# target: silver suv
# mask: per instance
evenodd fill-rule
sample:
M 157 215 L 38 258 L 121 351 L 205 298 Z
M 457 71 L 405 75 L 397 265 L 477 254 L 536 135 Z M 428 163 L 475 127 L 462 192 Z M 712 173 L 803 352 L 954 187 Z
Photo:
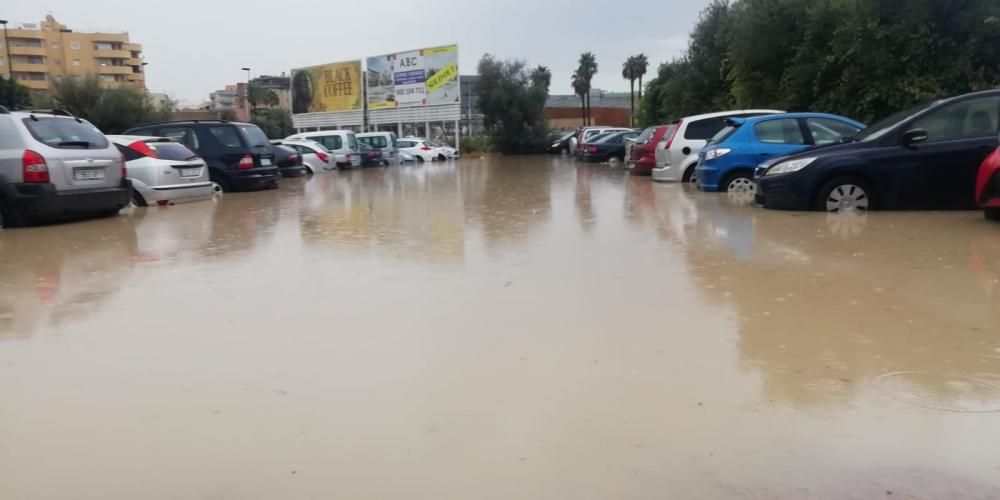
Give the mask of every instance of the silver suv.
M 124 158 L 115 146 L 95 126 L 64 111 L 9 111 L 0 105 L 0 227 L 11 227 L 29 224 L 36 221 L 76 215 L 113 215 L 129 204 L 132 194 L 131 184 L 126 177 Z

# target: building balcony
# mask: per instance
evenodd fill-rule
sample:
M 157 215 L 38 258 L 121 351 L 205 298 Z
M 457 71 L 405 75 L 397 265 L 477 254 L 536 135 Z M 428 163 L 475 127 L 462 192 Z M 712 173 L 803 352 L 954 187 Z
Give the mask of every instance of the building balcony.
M 143 61 L 141 59 L 135 58 L 130 58 L 125 61 L 125 64 L 129 66 L 142 66 Z
M 102 49 L 104 50 L 93 50 L 93 58 L 125 59 L 131 59 L 132 57 L 131 52 L 126 50 Z
M 49 81 L 45 80 L 17 80 L 17 83 L 26 88 L 33 90 L 49 90 Z
M 21 47 L 10 45 L 9 49 L 11 56 L 24 55 L 28 56 L 32 55 L 37 56 L 46 56 L 48 52 L 45 47 Z
M 19 29 L 14 28 L 8 30 L 8 38 L 12 41 L 19 38 L 30 39 L 39 39 L 44 40 L 45 36 L 43 31 L 39 30 L 35 30 Z
M 123 45 L 123 50 L 131 51 L 136 52 L 142 52 L 142 45 L 137 43 L 127 43 Z
M 126 76 L 127 80 L 131 81 L 142 82 L 145 80 L 144 75 L 145 74 L 139 73 L 131 73 Z
M 133 74 L 133 69 L 129 66 L 98 66 L 96 69 L 96 73 L 100 74 L 119 75 L 129 75 Z
M 89 33 L 90 40 L 94 42 L 119 43 L 128 43 L 128 37 L 127 33 L 105 33 L 97 32 L 95 33 Z
M 47 64 L 39 64 L 21 63 L 15 61 L 12 65 L 13 72 L 18 73 L 18 72 L 33 73 L 49 73 L 50 69 Z

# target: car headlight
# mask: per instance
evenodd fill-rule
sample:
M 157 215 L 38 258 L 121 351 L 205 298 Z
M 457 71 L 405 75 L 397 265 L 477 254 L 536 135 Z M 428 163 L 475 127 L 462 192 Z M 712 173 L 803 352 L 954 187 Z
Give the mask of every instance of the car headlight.
M 555 148 L 560 146 L 560 144 L 558 143 L 553 143 L 551 147 Z
M 774 175 L 797 172 L 814 162 L 818 158 L 812 157 L 781 162 L 775 165 L 768 170 L 765 175 Z
M 713 149 L 706 152 L 705 156 L 705 160 L 708 161 L 723 157 L 731 152 L 731 149 L 725 148 L 716 148 L 718 149 Z

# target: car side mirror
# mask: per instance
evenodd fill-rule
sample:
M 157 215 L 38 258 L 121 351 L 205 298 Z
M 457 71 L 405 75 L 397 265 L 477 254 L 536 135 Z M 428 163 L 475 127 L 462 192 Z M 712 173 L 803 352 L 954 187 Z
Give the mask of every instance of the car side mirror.
M 910 146 L 916 144 L 922 143 L 927 141 L 929 137 L 926 130 L 917 128 L 919 129 L 910 129 L 903 134 L 902 140 L 903 146 Z

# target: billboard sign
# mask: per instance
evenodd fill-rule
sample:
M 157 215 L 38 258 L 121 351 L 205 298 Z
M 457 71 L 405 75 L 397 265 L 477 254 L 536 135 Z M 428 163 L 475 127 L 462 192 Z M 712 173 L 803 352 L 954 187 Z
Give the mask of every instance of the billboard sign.
M 359 110 L 363 109 L 363 91 L 361 77 L 361 61 L 357 60 L 310 67 L 292 70 L 292 114 L 323 112 L 338 112 Z
M 456 104 L 460 101 L 457 45 L 446 46 L 398 53 L 367 58 L 368 107 L 373 110 L 390 108 L 450 104 Z

